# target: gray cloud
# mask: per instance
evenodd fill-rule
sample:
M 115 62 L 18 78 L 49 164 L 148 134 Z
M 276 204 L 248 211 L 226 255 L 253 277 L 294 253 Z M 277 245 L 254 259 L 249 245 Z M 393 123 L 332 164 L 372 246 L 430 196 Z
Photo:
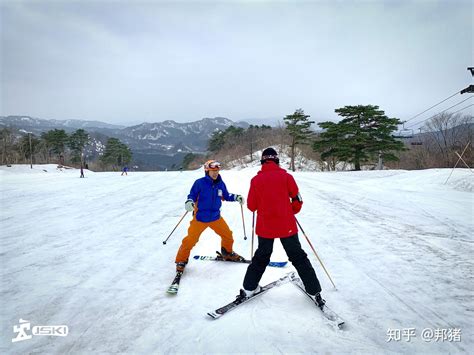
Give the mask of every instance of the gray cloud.
M 337 119 L 333 109 L 349 104 L 378 104 L 388 115 L 407 119 L 471 83 L 467 67 L 472 65 L 472 3 L 468 1 L 294 1 L 290 2 L 196 1 L 163 2 L 159 1 L 50 1 L 8 1 L 1 4 L 2 35 L 1 40 L 1 115 L 22 114 L 38 117 L 63 119 L 70 118 L 102 120 L 113 123 L 133 123 L 164 120 L 189 121 L 204 117 L 223 116 L 236 120 L 254 117 L 282 117 L 301 107 L 316 120 Z

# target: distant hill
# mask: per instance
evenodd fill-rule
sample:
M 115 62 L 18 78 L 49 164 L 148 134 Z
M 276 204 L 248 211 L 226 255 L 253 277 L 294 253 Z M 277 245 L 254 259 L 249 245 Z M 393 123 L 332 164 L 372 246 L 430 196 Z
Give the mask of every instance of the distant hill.
M 50 119 L 52 120 L 31 117 L 29 116 L 0 116 L 0 127 L 5 126 L 18 128 L 38 135 L 46 131 L 54 129 L 64 129 L 67 133 L 81 128 L 87 130 L 99 131 L 104 129 L 109 130 L 119 130 L 125 127 L 123 126 L 110 124 L 97 121 L 90 121 L 73 119 L 69 120 L 60 120 Z
M 94 150 L 89 152 L 90 156 L 95 157 L 99 154 L 105 144 L 108 137 L 117 138 L 131 147 L 134 158 L 134 164 L 139 166 L 139 170 L 163 170 L 178 167 L 187 153 L 204 153 L 207 148 L 207 143 L 213 132 L 226 129 L 232 125 L 245 128 L 250 125 L 245 122 L 234 122 L 224 117 L 206 118 L 193 122 L 181 123 L 170 120 L 153 123 L 145 123 L 129 127 L 114 125 L 98 121 L 66 120 L 51 120 L 35 118 L 28 116 L 0 116 L 0 127 L 10 127 L 24 133 L 29 132 L 39 136 L 43 132 L 55 129 L 63 129 L 69 133 L 81 128 L 89 132 L 94 139 Z

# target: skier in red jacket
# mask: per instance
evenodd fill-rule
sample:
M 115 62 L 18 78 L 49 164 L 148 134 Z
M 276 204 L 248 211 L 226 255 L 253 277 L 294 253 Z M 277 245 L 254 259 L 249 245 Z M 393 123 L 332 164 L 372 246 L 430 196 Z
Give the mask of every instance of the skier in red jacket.
M 298 187 L 293 177 L 279 166 L 279 159 L 276 151 L 272 148 L 268 148 L 263 151 L 261 160 L 262 168 L 251 181 L 247 202 L 247 207 L 253 212 L 257 211 L 256 233 L 258 237 L 258 247 L 247 270 L 239 297 L 249 297 L 259 290 L 259 282 L 269 262 L 273 249 L 274 239 L 279 238 L 289 258 L 302 280 L 306 290 L 310 295 L 314 295 L 314 299 L 318 306 L 322 307 L 325 303 L 320 294 L 321 288 L 319 281 L 306 253 L 302 248 L 298 238 L 296 221 L 294 215 L 300 211 L 303 203 Z

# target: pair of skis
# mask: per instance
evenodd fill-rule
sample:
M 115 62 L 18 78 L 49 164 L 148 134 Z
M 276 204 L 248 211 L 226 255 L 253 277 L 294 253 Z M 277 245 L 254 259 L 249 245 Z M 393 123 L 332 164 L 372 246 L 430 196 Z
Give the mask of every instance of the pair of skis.
M 311 299 L 314 304 L 321 312 L 324 318 L 328 324 L 336 328 L 342 328 L 344 324 L 344 320 L 338 316 L 335 312 L 326 305 L 320 307 L 315 303 L 314 296 L 307 293 L 301 279 L 297 276 L 295 272 L 290 272 L 274 281 L 264 286 L 250 297 L 238 297 L 233 301 L 207 314 L 214 319 L 218 319 L 228 312 L 243 304 L 248 302 L 261 295 L 273 288 L 289 282 L 293 283 L 299 289 Z M 183 273 L 178 271 L 173 281 L 166 292 L 172 294 L 177 294 L 179 289 L 180 280 Z M 197 260 L 220 261 L 225 261 L 218 251 L 216 257 L 195 255 L 193 258 Z M 277 267 L 282 267 L 286 266 L 287 262 L 270 262 L 268 266 Z M 241 259 L 236 261 L 227 261 L 230 262 L 245 263 L 250 264 L 250 260 Z
M 332 310 L 326 304 L 322 307 L 317 306 L 313 297 L 307 293 L 301 280 L 294 272 L 290 272 L 276 280 L 264 286 L 250 297 L 243 297 L 245 298 L 238 297 L 233 301 L 207 314 L 214 319 L 218 319 L 228 312 L 236 308 L 242 304 L 246 303 L 263 294 L 274 287 L 290 282 L 297 286 L 302 292 L 308 296 L 317 308 L 321 311 L 324 318 L 328 324 L 336 328 L 341 329 L 344 324 L 344 320 L 340 317 Z M 181 272 L 177 272 L 176 276 L 169 288 L 167 292 L 175 295 L 178 291 L 180 279 L 183 273 Z
M 252 261 L 243 258 L 235 261 L 224 260 L 223 255 L 216 250 L 217 256 L 206 256 L 196 255 L 193 257 L 195 260 L 216 261 L 223 261 L 237 263 L 243 263 L 250 264 Z M 171 284 L 168 288 L 167 293 L 172 294 L 177 294 L 179 289 L 180 280 L 183 272 L 177 271 L 176 275 Z M 287 264 L 286 260 L 285 262 L 270 262 L 269 265 L 271 267 L 285 267 Z
M 314 297 L 307 293 L 301 280 L 294 272 L 290 272 L 278 279 L 260 288 L 260 290 L 249 297 L 241 297 L 237 296 L 236 300 L 206 314 L 214 319 L 218 319 L 228 312 L 243 304 L 248 302 L 265 293 L 272 288 L 290 282 L 297 286 L 300 290 L 310 298 L 314 304 L 321 312 L 326 322 L 330 325 L 341 330 L 345 322 L 332 310 L 326 305 L 319 307 L 315 302 Z

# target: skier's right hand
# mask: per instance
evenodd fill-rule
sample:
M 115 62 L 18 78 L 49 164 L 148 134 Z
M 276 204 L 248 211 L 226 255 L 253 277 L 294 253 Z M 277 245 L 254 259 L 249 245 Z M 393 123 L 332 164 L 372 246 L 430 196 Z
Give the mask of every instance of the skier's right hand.
M 195 204 L 193 200 L 189 199 L 185 201 L 185 207 L 186 211 L 191 212 L 194 210 Z
M 302 207 L 303 201 L 301 196 L 299 192 L 296 196 L 291 199 L 291 203 L 293 212 L 295 214 L 299 213 Z

